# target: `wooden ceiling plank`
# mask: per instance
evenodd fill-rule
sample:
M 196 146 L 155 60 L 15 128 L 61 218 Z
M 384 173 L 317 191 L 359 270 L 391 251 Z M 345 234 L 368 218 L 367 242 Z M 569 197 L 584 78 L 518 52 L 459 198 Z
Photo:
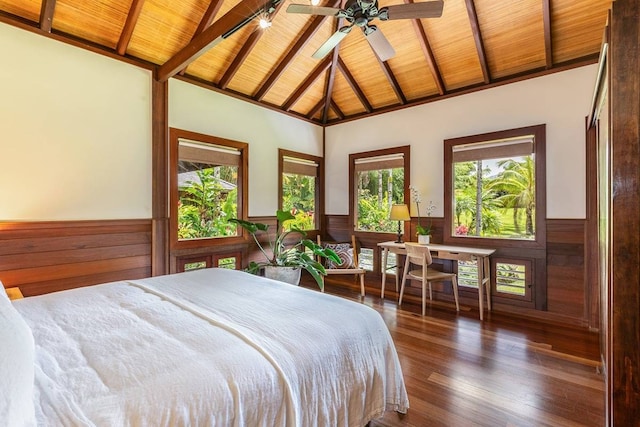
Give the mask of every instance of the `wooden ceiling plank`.
M 484 84 L 489 84 L 491 80 L 483 41 L 479 24 L 475 7 L 474 0 L 465 0 L 467 10 L 475 43 L 483 75 Z
M 201 34 L 206 28 L 210 26 L 221 7 L 224 1 L 225 0 L 212 0 L 204 14 L 191 39 L 192 40 L 199 34 Z M 186 68 L 183 68 L 179 73 L 180 75 L 184 75 Z
M 315 17 L 302 35 L 298 37 L 297 41 L 283 60 L 281 60 L 275 70 L 271 72 L 269 77 L 265 83 L 260 87 L 254 96 L 254 100 L 261 101 L 277 80 L 287 68 L 291 62 L 304 47 L 318 30 L 328 16 L 322 16 L 320 15 Z M 340 3 L 341 0 L 337 0 L 327 6 L 331 7 L 337 7 Z
M 342 59 L 338 56 L 338 67 L 341 72 L 345 78 L 347 82 L 362 104 L 367 112 L 372 112 L 373 108 L 353 76 Z
M 425 56 L 426 61 L 434 79 L 437 88 L 440 95 L 444 95 L 446 90 L 442 76 L 436 62 L 434 54 L 423 26 L 419 19 L 411 19 L 412 24 L 418 37 L 418 40 Z M 411 4 L 415 2 L 412 0 L 404 0 L 404 4 Z
M 301 85 L 299 85 L 295 92 L 291 95 L 283 105 L 282 109 L 289 111 L 296 103 L 306 92 L 310 87 L 327 69 L 331 64 L 331 57 L 328 57 L 320 63 L 318 65 Z
M 201 33 L 212 24 L 224 1 L 225 0 L 212 0 L 204 14 L 199 24 L 194 33 L 192 39 L 196 36 Z
M 243 45 L 239 52 L 235 55 L 234 59 L 225 72 L 218 83 L 218 87 L 222 89 L 226 89 L 233 78 L 246 59 L 250 54 L 264 33 L 263 31 L 254 31 Z M 275 18 L 284 3 L 283 1 L 276 7 L 275 11 L 270 14 L 271 22 Z
M 343 120 L 345 117 L 344 113 L 341 110 L 332 98 L 330 105 L 331 108 L 337 116 L 338 116 L 339 120 Z M 326 122 L 326 119 L 322 121 Z
M 39 26 L 41 30 L 45 32 L 50 33 L 52 28 L 52 23 L 56 2 L 56 0 L 42 0 L 41 6 L 40 19 Z
M 119 55 L 125 55 L 127 49 L 134 31 L 135 26 L 137 22 L 143 6 L 145 0 L 133 0 L 117 45 L 116 50 Z
M 197 35 L 185 46 L 173 56 L 158 68 L 157 77 L 159 81 L 164 81 L 176 75 L 180 70 L 184 68 L 208 50 L 232 34 L 247 23 L 263 10 L 270 2 L 265 2 L 265 0 L 241 0 L 237 5 L 207 28 L 201 33 Z
M 551 0 L 543 0 L 543 14 L 544 36 L 545 46 L 546 68 L 549 69 L 553 67 L 553 56 L 552 43 L 551 20 Z

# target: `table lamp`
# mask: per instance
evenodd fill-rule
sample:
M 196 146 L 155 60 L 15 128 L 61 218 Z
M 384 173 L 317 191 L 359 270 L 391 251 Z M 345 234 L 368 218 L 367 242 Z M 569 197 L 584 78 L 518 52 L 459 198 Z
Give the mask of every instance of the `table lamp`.
M 398 225 L 397 238 L 396 243 L 403 243 L 402 239 L 401 222 L 404 221 L 408 221 L 411 219 L 408 207 L 406 204 L 394 204 L 391 208 L 389 219 L 392 220 L 398 221 Z

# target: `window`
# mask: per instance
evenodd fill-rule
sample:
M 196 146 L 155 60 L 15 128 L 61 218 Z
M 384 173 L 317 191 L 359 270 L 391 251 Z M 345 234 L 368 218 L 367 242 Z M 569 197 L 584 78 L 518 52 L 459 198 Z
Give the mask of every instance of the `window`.
M 350 167 L 351 187 L 350 196 L 351 216 L 354 231 L 394 233 L 397 231 L 397 222 L 389 220 L 390 209 L 393 204 L 405 203 L 408 192 L 408 184 L 404 178 L 409 175 L 409 146 L 354 154 L 350 154 Z
M 496 249 L 496 253 L 492 257 L 492 299 L 496 303 L 541 309 L 546 308 L 546 259 L 544 250 L 546 246 L 546 216 L 545 125 L 534 126 L 445 140 L 444 164 L 445 180 L 445 229 L 443 240 L 445 244 L 478 244 Z M 458 266 L 460 293 L 477 291 L 476 262 L 460 262 Z
M 171 147 L 171 222 L 172 245 L 177 247 L 187 244 L 191 247 L 204 239 L 227 238 L 237 237 L 239 232 L 234 224 L 227 222 L 231 218 L 243 218 L 245 202 L 247 144 L 176 129 L 170 129 Z
M 538 241 L 540 231 L 544 229 L 544 169 L 544 125 L 449 140 L 445 140 L 445 196 L 449 203 L 445 207 L 445 223 L 450 228 L 445 234 L 445 242 L 450 237 L 462 238 L 466 237 L 529 241 Z
M 302 153 L 279 149 L 279 191 L 280 209 L 289 211 L 295 216 L 295 220 L 291 220 L 286 223 L 287 228 L 294 226 L 303 230 L 316 230 L 320 228 L 319 219 L 322 209 L 321 202 L 323 198 L 323 165 L 322 158 Z
M 192 256 L 178 257 L 176 261 L 177 267 L 177 272 L 181 272 L 214 267 L 232 269 L 241 269 L 241 252 L 224 252 L 222 253 L 207 254 Z

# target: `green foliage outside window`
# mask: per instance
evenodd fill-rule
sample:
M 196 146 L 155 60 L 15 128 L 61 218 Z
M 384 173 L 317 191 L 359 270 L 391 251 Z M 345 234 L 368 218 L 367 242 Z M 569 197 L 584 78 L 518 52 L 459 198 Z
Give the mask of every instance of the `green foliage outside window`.
M 282 210 L 291 212 L 295 219 L 290 220 L 285 223 L 286 230 L 296 229 L 307 230 L 313 230 L 317 228 L 315 221 L 316 202 L 315 198 L 316 192 L 316 178 L 312 176 L 285 173 L 282 176 Z
M 455 194 L 454 209 L 455 222 L 453 231 L 455 235 L 464 235 L 486 237 L 525 239 L 535 239 L 535 163 L 532 155 L 511 159 L 459 162 L 454 164 L 454 190 Z
M 357 184 L 357 198 L 358 208 L 356 226 L 356 230 L 362 231 L 383 232 L 395 233 L 397 229 L 397 222 L 389 220 L 389 215 L 392 204 L 403 203 L 404 197 L 404 168 L 395 168 L 393 169 L 364 171 L 356 174 Z
M 189 239 L 230 236 L 238 235 L 236 225 L 226 220 L 237 217 L 237 189 L 235 185 L 237 178 L 237 168 L 230 166 L 218 166 L 195 171 L 198 180 L 188 180 L 183 187 L 179 189 L 178 216 L 178 238 L 182 240 Z M 225 187 L 222 182 L 233 183 L 233 188 Z

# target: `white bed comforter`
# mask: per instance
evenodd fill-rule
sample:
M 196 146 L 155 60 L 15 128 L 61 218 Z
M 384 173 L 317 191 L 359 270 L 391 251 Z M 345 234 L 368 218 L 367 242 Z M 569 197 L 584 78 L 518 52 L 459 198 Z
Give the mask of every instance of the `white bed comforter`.
M 379 314 L 369 307 L 339 298 L 261 278 L 233 270 L 207 269 L 186 273 L 127 282 L 117 282 L 24 299 L 14 304 L 33 330 L 36 346 L 35 402 L 37 418 L 42 425 L 63 426 L 205 426 L 363 426 L 386 410 L 406 412 L 408 400 L 396 351 L 387 328 Z

